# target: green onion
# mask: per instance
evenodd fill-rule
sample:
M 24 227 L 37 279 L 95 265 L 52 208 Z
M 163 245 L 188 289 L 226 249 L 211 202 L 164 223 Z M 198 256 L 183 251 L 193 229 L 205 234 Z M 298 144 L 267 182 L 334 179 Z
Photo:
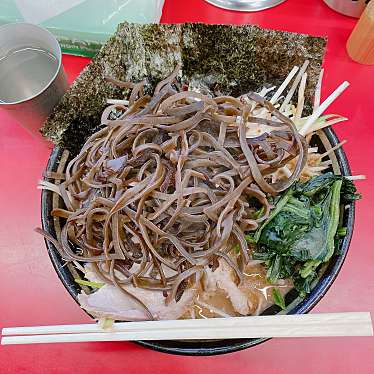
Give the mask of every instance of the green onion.
M 76 283 L 81 285 L 88 286 L 94 288 L 100 288 L 104 286 L 104 283 L 93 282 L 85 280 L 79 279 L 74 279 Z
M 235 245 L 234 247 L 234 251 L 239 254 L 240 252 L 240 246 L 239 245 Z
M 245 239 L 248 243 L 255 244 L 256 244 L 256 242 L 254 238 L 254 234 L 247 234 L 246 236 L 245 234 Z
M 343 237 L 347 235 L 347 228 L 345 227 L 341 227 L 337 230 L 337 234 L 339 237 Z
M 257 210 L 253 216 L 256 220 L 257 219 L 263 216 L 263 215 L 265 211 L 265 209 L 263 205 L 260 210 L 259 208 L 258 212 Z

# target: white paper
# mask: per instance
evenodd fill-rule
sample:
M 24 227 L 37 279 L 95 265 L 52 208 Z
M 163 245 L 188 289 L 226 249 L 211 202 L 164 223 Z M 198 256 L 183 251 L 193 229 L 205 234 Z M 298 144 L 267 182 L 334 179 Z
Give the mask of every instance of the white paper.
M 65 12 L 66 11 L 84 2 L 86 0 L 15 0 L 17 6 L 25 21 L 31 23 L 38 24 Z

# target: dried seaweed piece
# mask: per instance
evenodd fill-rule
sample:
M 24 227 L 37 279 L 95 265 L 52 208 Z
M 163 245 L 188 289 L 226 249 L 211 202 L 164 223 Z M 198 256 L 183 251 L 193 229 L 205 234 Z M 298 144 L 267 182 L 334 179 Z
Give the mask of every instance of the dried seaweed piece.
M 169 75 L 178 63 L 182 64 L 180 78 L 183 83 L 188 82 L 190 88 L 217 94 L 237 95 L 250 91 L 255 91 L 267 85 L 278 85 L 294 65 L 300 65 L 307 59 L 311 62 L 308 71 L 308 84 L 305 95 L 307 109 L 311 107 L 313 88 L 317 82 L 326 43 L 325 39 L 301 34 L 262 29 L 256 26 L 207 25 L 199 24 L 141 25 L 125 23 L 119 25 L 118 30 L 80 75 L 46 122 L 42 130 L 43 134 L 57 144 L 75 153 L 79 151 L 86 138 L 100 125 L 100 117 L 108 98 L 121 99 L 129 96 L 129 90 L 116 87 L 104 80 L 104 75 L 126 81 L 139 82 L 146 79 L 145 93 L 151 92 L 158 81 Z

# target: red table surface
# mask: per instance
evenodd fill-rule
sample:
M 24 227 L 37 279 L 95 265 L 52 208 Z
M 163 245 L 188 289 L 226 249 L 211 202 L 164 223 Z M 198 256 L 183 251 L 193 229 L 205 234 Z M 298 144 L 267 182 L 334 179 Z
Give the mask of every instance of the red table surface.
M 329 40 L 325 64 L 326 71 L 323 89 L 323 98 L 344 80 L 350 80 L 351 86 L 331 107 L 329 111 L 347 116 L 350 121 L 336 127 L 340 139 L 347 139 L 349 143 L 345 146 L 354 174 L 367 174 L 368 180 L 357 184 L 364 198 L 358 203 L 355 233 L 346 262 L 334 285 L 313 312 L 374 311 L 374 251 L 373 247 L 374 169 L 372 165 L 374 128 L 372 121 L 374 73 L 374 67 L 363 66 L 350 61 L 345 50 L 345 42 L 356 20 L 335 13 L 323 4 L 322 0 L 289 0 L 273 9 L 256 13 L 241 13 L 222 10 L 209 5 L 202 0 L 166 0 L 162 22 L 196 21 L 212 23 L 255 24 L 270 28 L 328 36 Z M 355 338 L 274 339 L 257 347 L 229 355 L 196 358 L 167 355 L 149 350 L 132 343 L 104 343 L 10 346 L 0 347 L 0 373 L 35 374 L 92 373 L 204 373 L 208 372 L 223 373 L 374 373 L 374 338 Z M 82 323 L 91 321 L 68 294 L 55 273 L 48 257 L 42 238 L 32 230 L 40 224 L 40 194 L 36 186 L 48 159 L 50 150 L 35 140 L 2 110 L 0 114 L 0 204 L 1 209 L 0 240 L 0 326 Z M 89 60 L 65 55 L 63 60 L 70 82 L 76 77 Z

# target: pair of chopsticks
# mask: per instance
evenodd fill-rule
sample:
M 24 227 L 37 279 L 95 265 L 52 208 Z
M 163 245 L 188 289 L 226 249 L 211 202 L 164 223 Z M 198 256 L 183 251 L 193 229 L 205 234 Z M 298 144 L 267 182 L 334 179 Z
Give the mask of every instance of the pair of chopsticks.
M 217 339 L 258 338 L 283 337 L 320 337 L 343 336 L 373 336 L 373 328 L 370 313 L 359 312 L 357 313 L 334 313 L 299 315 L 256 316 L 250 317 L 217 318 L 211 319 L 132 322 L 116 323 L 109 329 L 103 329 L 96 324 L 67 325 L 3 328 L 1 345 L 44 343 L 58 343 L 81 342 L 110 341 L 161 340 Z

